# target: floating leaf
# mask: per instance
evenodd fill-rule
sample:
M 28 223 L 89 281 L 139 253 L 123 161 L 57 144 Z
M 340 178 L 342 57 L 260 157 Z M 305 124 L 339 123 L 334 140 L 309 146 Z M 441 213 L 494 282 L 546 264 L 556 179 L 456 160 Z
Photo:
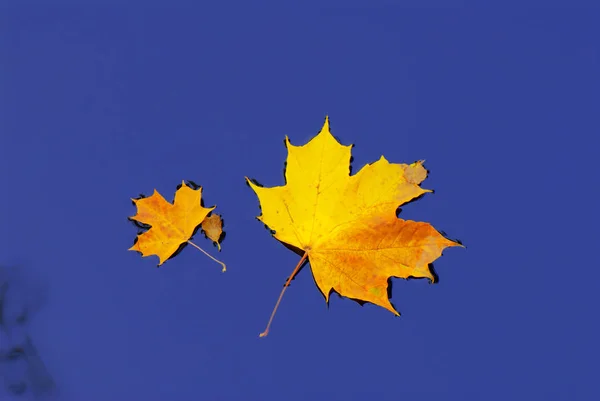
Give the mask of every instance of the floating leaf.
M 175 194 L 174 204 L 167 202 L 156 189 L 152 196 L 131 199 L 137 208 L 137 214 L 129 218 L 143 228 L 148 228 L 146 232 L 139 233 L 133 246 L 128 249 L 140 252 L 143 257 L 154 255 L 159 257 L 159 266 L 178 253 L 181 248 L 187 244 L 192 245 L 223 266 L 223 271 L 227 270 L 225 264 L 215 259 L 191 241 L 192 237 L 197 229 L 215 207 L 207 208 L 203 207 L 201 203 L 202 188 L 193 189 L 182 182 Z
M 444 248 L 461 244 L 446 238 L 428 223 L 399 219 L 396 214 L 397 207 L 432 191 L 423 189 L 419 185 L 428 175 L 421 161 L 407 165 L 390 163 L 382 156 L 377 162 L 367 165 L 354 175 L 350 175 L 351 147 L 342 145 L 330 134 L 328 118 L 321 131 L 304 146 L 293 146 L 286 137 L 285 142 L 288 152 L 285 174 L 286 185 L 268 188 L 263 187 L 246 178 L 259 200 L 262 212 L 258 219 L 271 229 L 276 239 L 296 250 L 302 257 L 283 289 L 263 336 L 267 334 L 273 317 L 285 290 L 304 262 L 308 260 L 316 283 L 328 303 L 332 291 L 361 303 L 370 302 L 399 315 L 389 300 L 388 281 L 391 277 L 435 279 L 429 265 L 440 256 Z

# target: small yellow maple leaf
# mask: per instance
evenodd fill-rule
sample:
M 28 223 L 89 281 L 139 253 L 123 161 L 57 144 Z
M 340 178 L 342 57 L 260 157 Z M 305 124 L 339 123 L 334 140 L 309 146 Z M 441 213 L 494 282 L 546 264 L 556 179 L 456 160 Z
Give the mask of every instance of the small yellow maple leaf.
M 227 270 L 225 264 L 215 259 L 190 240 L 197 228 L 206 220 L 208 215 L 216 207 L 206 208 L 201 205 L 202 188 L 193 189 L 183 182 L 176 192 L 173 205 L 165 200 L 159 192 L 155 190 L 152 196 L 132 200 L 137 208 L 137 214 L 128 218 L 135 222 L 141 223 L 140 227 L 150 229 L 138 234 L 133 246 L 128 250 L 139 251 L 143 257 L 154 255 L 159 256 L 159 266 L 174 255 L 185 244 L 192 245 L 223 266 L 223 271 Z M 212 241 L 217 241 L 222 233 L 219 232 L 216 240 Z
M 286 135 L 285 142 L 288 152 L 285 174 L 286 185 L 268 188 L 246 180 L 259 199 L 262 215 L 257 218 L 272 230 L 276 239 L 299 250 L 303 256 L 281 293 L 276 309 L 287 286 L 307 258 L 316 283 L 328 303 L 332 291 L 349 298 L 378 305 L 399 316 L 388 297 L 388 279 L 392 277 L 409 277 L 435 279 L 428 265 L 440 256 L 445 247 L 462 246 L 457 242 L 447 239 L 428 223 L 397 219 L 396 211 L 398 207 L 430 191 L 419 186 L 428 174 L 421 161 L 407 165 L 389 163 L 383 156 L 376 162 L 365 166 L 355 175 L 350 175 L 351 146 L 341 145 L 329 132 L 329 121 L 327 117 L 321 131 L 304 146 L 293 146 Z M 266 330 L 260 336 L 266 335 L 274 315 L 274 310 Z

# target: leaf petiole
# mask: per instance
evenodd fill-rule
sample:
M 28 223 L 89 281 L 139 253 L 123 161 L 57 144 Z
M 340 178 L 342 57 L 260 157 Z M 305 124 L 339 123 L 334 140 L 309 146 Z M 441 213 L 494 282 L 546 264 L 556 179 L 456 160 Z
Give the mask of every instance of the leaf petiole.
M 222 262 L 218 260 L 209 254 L 197 245 L 191 241 L 188 240 L 187 243 L 193 246 L 202 252 L 214 261 L 222 265 L 222 272 L 225 272 L 226 270 L 226 265 Z
M 298 263 L 290 276 L 286 282 L 282 290 L 275 306 L 273 310 L 265 330 L 261 333 L 260 333 L 259 337 L 265 337 L 268 335 L 270 326 L 284 294 L 287 288 L 292 280 L 298 272 L 300 268 L 308 256 L 309 255 L 305 252 L 301 259 Z

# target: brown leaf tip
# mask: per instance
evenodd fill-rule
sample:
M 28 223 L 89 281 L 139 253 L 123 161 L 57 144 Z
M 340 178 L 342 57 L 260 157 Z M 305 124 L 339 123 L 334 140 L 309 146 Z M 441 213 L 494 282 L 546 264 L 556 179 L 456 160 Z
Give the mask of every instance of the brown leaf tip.
M 223 221 L 220 215 L 216 214 L 213 214 L 204 219 L 201 225 L 203 231 L 207 238 L 208 238 L 214 242 L 220 251 L 221 250 L 220 243 L 223 239 L 225 234 L 223 230 Z

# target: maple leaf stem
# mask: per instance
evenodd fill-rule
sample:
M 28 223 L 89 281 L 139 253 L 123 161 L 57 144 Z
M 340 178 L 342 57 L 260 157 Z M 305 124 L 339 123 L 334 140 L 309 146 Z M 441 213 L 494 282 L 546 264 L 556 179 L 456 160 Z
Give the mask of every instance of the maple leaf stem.
M 202 252 L 214 261 L 222 265 L 222 272 L 225 272 L 226 270 L 226 265 L 222 262 L 218 260 L 209 254 L 197 245 L 194 243 L 190 241 L 187 241 L 188 243 L 196 248 Z
M 275 306 L 273 310 L 265 330 L 261 333 L 260 333 L 259 337 L 265 337 L 268 335 L 270 326 L 273 320 L 280 303 L 284 294 L 290 283 L 300 269 L 300 268 L 308 256 L 309 255 L 305 252 L 301 259 L 298 263 L 290 276 L 286 282 L 282 290 Z

